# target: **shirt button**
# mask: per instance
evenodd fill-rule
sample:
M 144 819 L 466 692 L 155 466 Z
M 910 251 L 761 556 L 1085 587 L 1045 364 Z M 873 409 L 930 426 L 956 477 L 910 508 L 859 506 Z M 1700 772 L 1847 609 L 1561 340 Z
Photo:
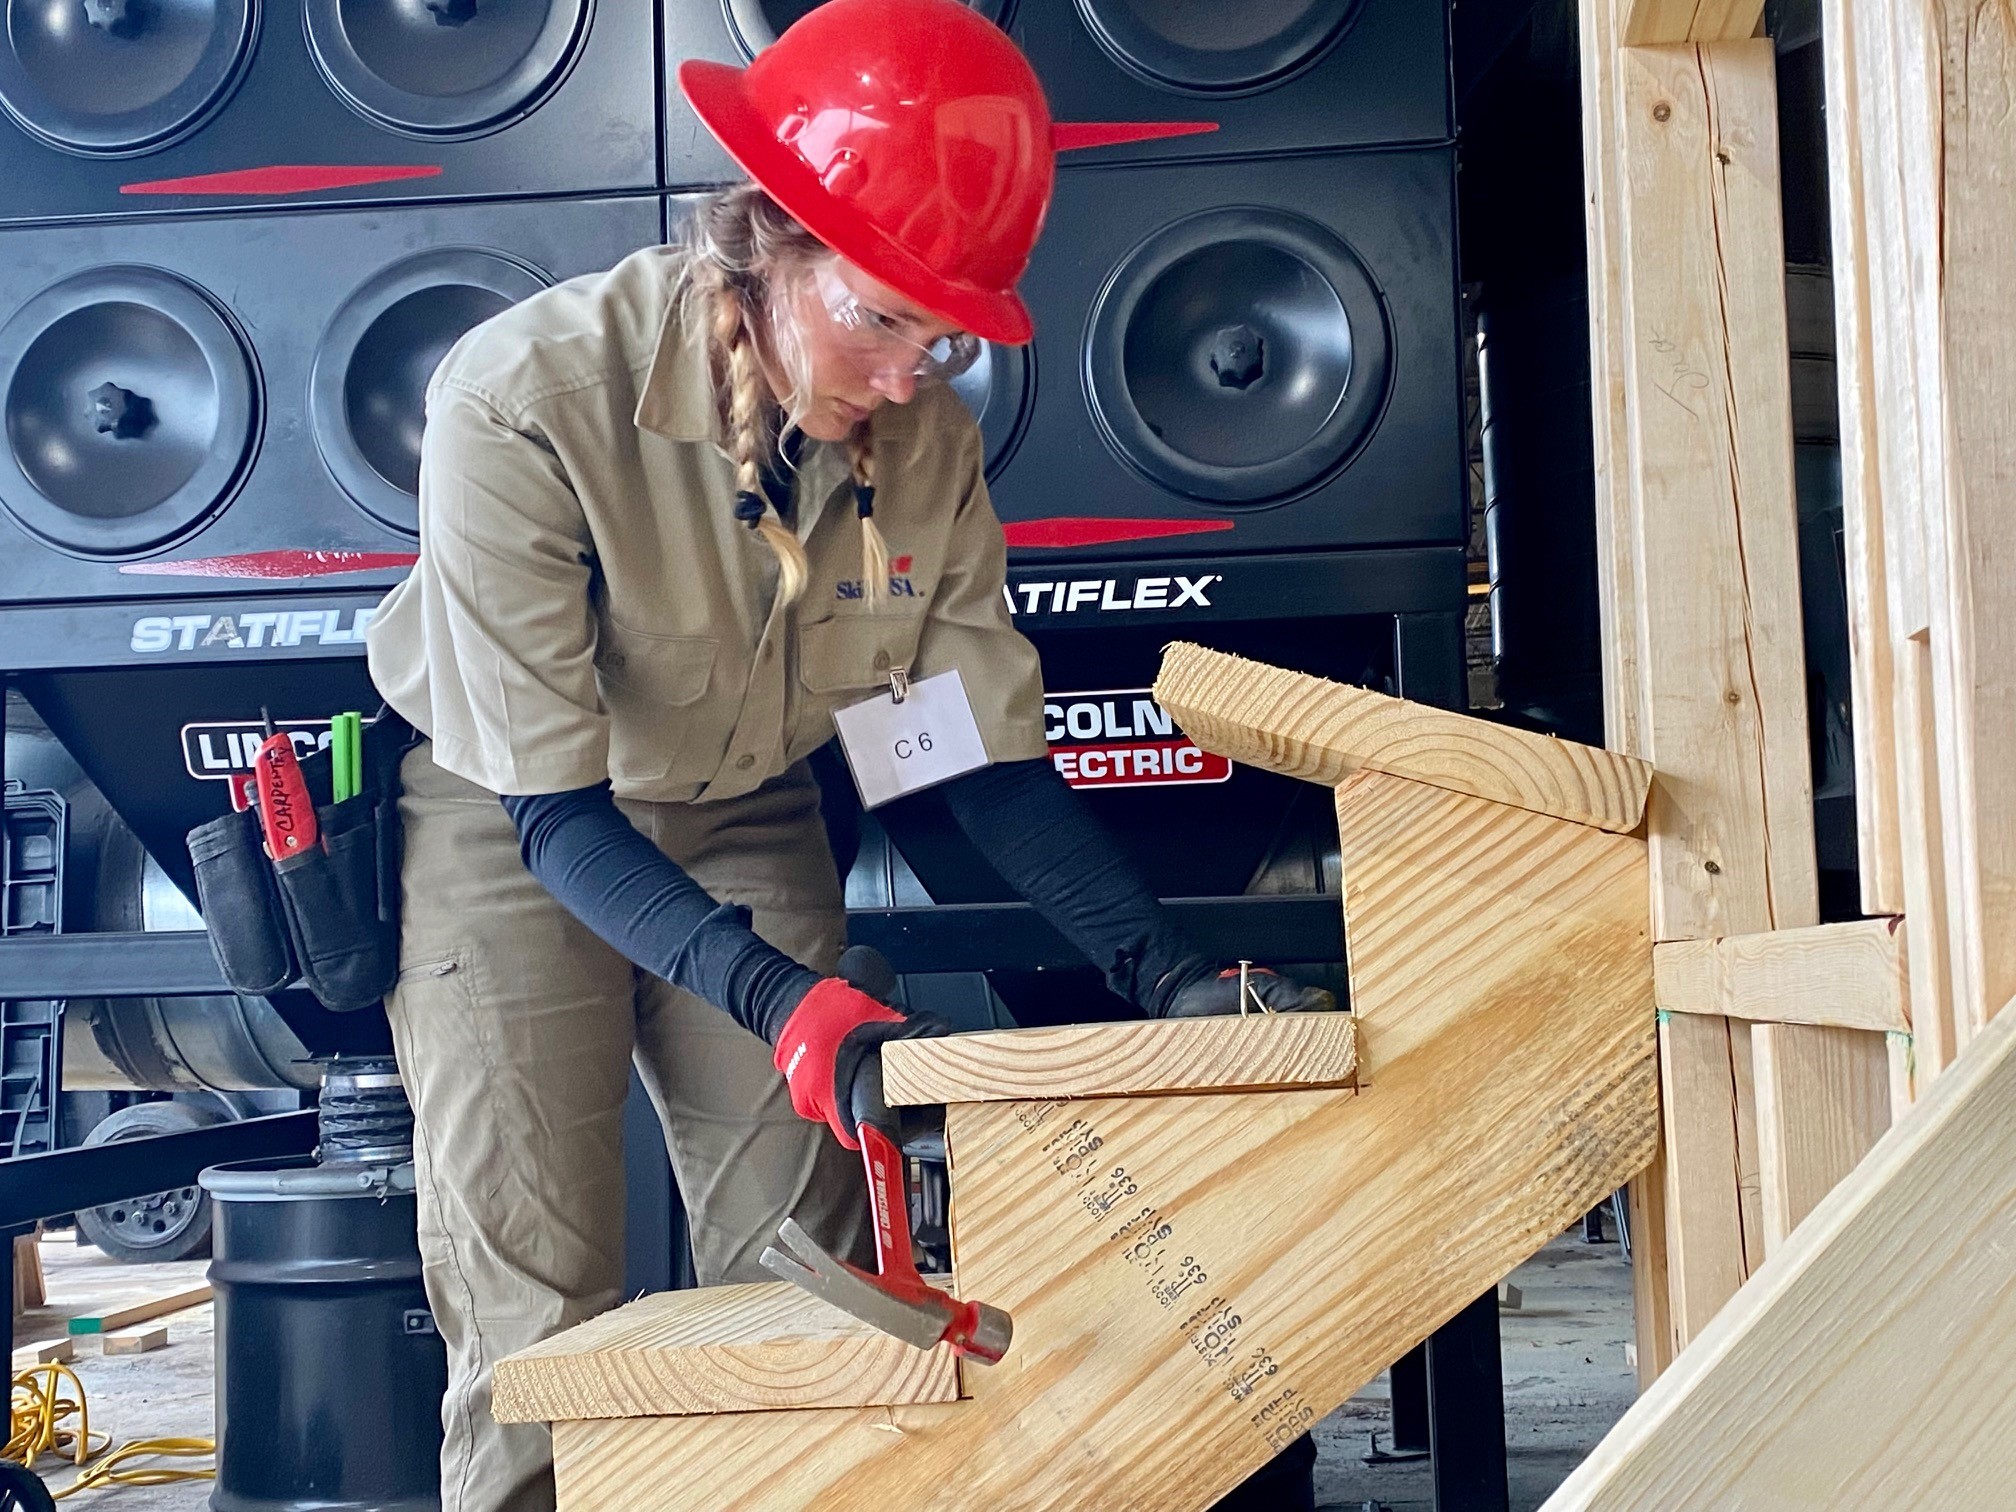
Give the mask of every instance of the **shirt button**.
M 735 765 L 738 770 L 747 771 L 755 766 L 756 758 L 751 754 L 745 754 L 736 760 Z
M 874 669 L 879 672 L 889 670 L 891 663 L 890 656 L 886 650 L 878 650 L 874 655 L 872 664 Z

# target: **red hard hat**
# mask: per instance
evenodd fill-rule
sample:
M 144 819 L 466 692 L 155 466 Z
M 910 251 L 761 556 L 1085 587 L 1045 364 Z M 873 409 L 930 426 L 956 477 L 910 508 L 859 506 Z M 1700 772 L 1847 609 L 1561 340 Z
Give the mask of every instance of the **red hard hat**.
M 680 86 L 703 122 L 765 192 L 828 247 L 924 309 L 982 338 L 1012 344 L 1028 342 L 1034 327 L 1015 288 L 1040 231 L 1053 189 L 1054 159 L 1049 108 L 1031 66 L 1001 30 L 957 0 L 830 0 L 794 24 L 746 70 L 693 59 L 679 65 Z

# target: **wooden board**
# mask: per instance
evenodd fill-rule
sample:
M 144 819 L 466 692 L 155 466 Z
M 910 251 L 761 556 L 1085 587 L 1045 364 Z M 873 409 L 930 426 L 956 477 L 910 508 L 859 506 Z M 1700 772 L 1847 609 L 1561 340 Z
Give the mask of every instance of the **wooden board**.
M 493 1375 L 493 1412 L 505 1423 L 659 1414 L 745 1412 L 807 1407 L 955 1401 L 959 1395 L 959 1367 L 949 1348 L 921 1352 L 780 1281 L 648 1295 L 498 1363 Z
M 1763 16 L 1763 0 L 1601 0 L 1604 4 L 1620 3 L 1624 14 L 1622 29 L 1624 43 L 1631 46 L 1743 40 L 1756 36 Z
M 1661 1010 L 1738 1017 L 1756 1021 L 1828 1026 L 1878 1032 L 1909 1033 L 1906 937 L 1902 918 L 1862 920 L 1717 939 L 1665 942 L 1654 948 L 1655 992 Z
M 1791 1024 L 1754 1024 L 1753 1048 L 1759 1070 L 1756 1085 L 1761 1210 L 1764 1249 L 1767 1257 L 1808 1215 L 1820 1199 L 1856 1167 L 1892 1123 L 1889 1055 L 1885 1038 L 1863 1030 Z
M 66 1336 L 59 1339 L 18 1346 L 12 1352 L 12 1366 L 16 1373 L 34 1366 L 55 1363 L 67 1363 L 75 1359 L 75 1341 Z
M 1938 1508 L 1942 1512 L 2001 1512 L 2010 1505 L 2008 1444 L 2016 1440 L 2016 1172 L 2016 1015 L 2005 1013 L 1832 1193 L 1666 1375 L 1636 1403 L 1543 1508 L 1543 1512 L 1707 1512 L 1827 1512 L 1850 1508 Z
M 47 1297 L 40 1252 L 39 1232 L 18 1235 L 13 1241 L 13 1270 L 14 1284 L 11 1302 L 13 1316 L 17 1317 L 46 1305 Z
M 1629 832 L 1641 822 L 1650 773 L 1643 763 L 1608 751 L 1560 740 L 1178 642 L 1166 648 L 1153 696 L 1201 747 L 1249 765 L 1331 786 L 1358 769 L 1383 772 L 1614 831 Z
M 943 1405 L 560 1423 L 555 1434 L 563 1512 L 936 1508 L 1201 1509 L 1509 1272 L 1651 1158 L 1655 1125 L 1649 947 L 1644 934 L 1642 842 L 1377 774 L 1360 774 L 1341 793 L 1345 877 L 1359 879 L 1351 961 L 1378 1006 L 1366 1025 L 1370 1088 L 955 1105 L 949 1111 L 955 1251 L 961 1292 L 1008 1308 L 1017 1342 L 1001 1366 L 966 1372 L 971 1401 Z
M 1251 1016 L 1083 1025 L 1002 1031 L 890 1042 L 882 1051 L 886 1099 L 892 1105 L 1054 1098 L 1085 1098 L 1199 1090 L 1263 1090 L 1297 1086 L 1341 1086 L 1353 1082 L 1357 1066 L 1355 1023 L 1350 1014 L 1255 1014 Z
M 209 1303 L 213 1298 L 212 1290 L 207 1284 L 101 1314 L 75 1317 L 68 1320 L 68 1332 L 74 1336 L 108 1333 Z
M 166 1347 L 170 1338 L 166 1326 L 151 1326 L 124 1330 L 105 1334 L 102 1340 L 102 1353 L 114 1356 L 148 1353 Z

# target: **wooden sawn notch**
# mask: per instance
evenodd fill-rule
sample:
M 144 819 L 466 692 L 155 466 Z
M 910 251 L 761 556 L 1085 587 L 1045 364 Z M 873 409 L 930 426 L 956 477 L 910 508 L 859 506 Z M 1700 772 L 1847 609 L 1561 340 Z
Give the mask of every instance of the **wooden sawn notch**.
M 1502 731 L 1442 714 L 1433 740 L 1406 731 L 1412 706 L 1344 690 L 1299 679 L 1284 731 L 1248 695 L 1265 669 L 1243 664 L 1229 700 L 1192 681 L 1170 706 L 1200 744 L 1284 749 L 1337 787 L 1350 984 L 1364 1085 L 1223 1092 L 1172 1083 L 1221 1077 L 1275 1079 L 1260 1042 L 1291 1047 L 1295 1027 L 1257 1020 L 1212 1024 L 1212 1058 L 1177 1025 L 1093 1025 L 1041 1046 L 1010 1033 L 930 1046 L 901 1074 L 945 1096 L 1011 1098 L 948 1103 L 956 1290 L 1012 1312 L 1016 1342 L 1000 1366 L 964 1370 L 965 1400 L 771 1411 L 698 1411 L 667 1391 L 645 1402 L 660 1416 L 571 1417 L 554 1425 L 562 1512 L 660 1512 L 677 1508 L 905 1512 L 1097 1507 L 1115 1512 L 1203 1509 L 1633 1175 L 1654 1155 L 1658 1121 L 1645 842 L 1627 833 L 1645 796 L 1642 767 L 1553 741 L 1501 747 Z M 637 1360 L 603 1357 L 596 1368 L 653 1390 Z M 1330 1039 L 1300 1046 L 1332 1057 L 1351 1043 L 1336 1020 Z M 580 1353 L 567 1335 L 541 1350 Z

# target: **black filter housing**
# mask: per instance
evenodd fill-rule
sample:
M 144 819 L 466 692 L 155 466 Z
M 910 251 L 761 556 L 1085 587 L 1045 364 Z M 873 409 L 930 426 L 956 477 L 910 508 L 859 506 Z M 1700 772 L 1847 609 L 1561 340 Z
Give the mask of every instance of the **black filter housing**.
M 653 0 L 307 0 L 296 6 L 238 0 L 3 0 L 0 11 L 0 223 L 285 204 L 648 190 L 657 184 L 658 97 Z
M 410 562 L 417 542 L 416 484 L 425 381 L 464 330 L 559 279 L 604 268 L 662 236 L 661 200 L 641 197 L 234 217 L 197 217 L 0 231 L 0 602 L 164 599 L 209 592 L 221 582 L 391 584 Z
M 1202 162 L 1065 170 L 1024 287 L 1037 321 L 1020 414 L 1008 417 L 1015 385 L 996 384 L 997 435 L 1020 437 L 996 455 L 992 495 L 1017 550 L 1092 559 L 1455 543 L 1466 538 L 1451 151 L 1428 149 L 1302 155 L 1240 164 Z

